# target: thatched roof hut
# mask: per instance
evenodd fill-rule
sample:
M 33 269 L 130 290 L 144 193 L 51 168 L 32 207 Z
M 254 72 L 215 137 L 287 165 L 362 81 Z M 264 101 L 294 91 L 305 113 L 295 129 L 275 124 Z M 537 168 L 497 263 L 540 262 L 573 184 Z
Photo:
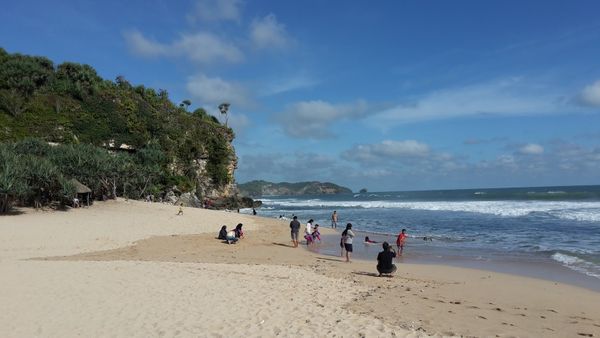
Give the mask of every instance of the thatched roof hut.
M 80 182 L 76 179 L 75 180 L 74 178 L 69 181 L 74 185 L 77 194 L 85 194 L 90 193 L 93 191 L 91 189 Z

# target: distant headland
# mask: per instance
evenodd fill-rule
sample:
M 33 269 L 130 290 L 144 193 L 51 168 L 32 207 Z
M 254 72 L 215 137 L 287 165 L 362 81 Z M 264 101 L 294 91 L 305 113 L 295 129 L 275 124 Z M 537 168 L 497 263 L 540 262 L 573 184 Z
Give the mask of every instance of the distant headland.
M 238 188 L 241 194 L 250 197 L 271 196 L 294 195 L 311 195 L 334 194 L 352 193 L 351 189 L 328 182 L 320 182 L 316 181 L 291 183 L 286 182 L 274 183 L 261 180 L 255 180 L 243 184 L 239 184 Z

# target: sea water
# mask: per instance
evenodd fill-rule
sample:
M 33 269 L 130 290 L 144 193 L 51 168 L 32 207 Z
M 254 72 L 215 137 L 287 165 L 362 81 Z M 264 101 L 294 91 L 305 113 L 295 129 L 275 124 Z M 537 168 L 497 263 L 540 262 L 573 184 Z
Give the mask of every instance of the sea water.
M 406 228 L 409 236 L 404 260 L 413 257 L 415 261 L 444 262 L 460 262 L 465 266 L 484 267 L 487 262 L 500 264 L 514 262 L 527 263 L 533 266 L 562 266 L 578 274 L 586 276 L 600 287 L 600 186 L 570 186 L 558 187 L 484 189 L 399 192 L 382 192 L 336 195 L 262 197 L 263 205 L 259 211 L 264 216 L 289 218 L 296 214 L 303 224 L 310 218 L 322 226 L 329 227 L 331 214 L 335 209 L 339 216 L 339 227 L 341 232 L 346 223 L 352 223 L 354 232 L 358 231 L 361 237 L 355 243 L 362 243 L 362 236 L 369 236 L 373 239 L 393 241 L 402 228 Z M 377 247 L 370 250 L 358 250 L 364 254 L 376 256 Z

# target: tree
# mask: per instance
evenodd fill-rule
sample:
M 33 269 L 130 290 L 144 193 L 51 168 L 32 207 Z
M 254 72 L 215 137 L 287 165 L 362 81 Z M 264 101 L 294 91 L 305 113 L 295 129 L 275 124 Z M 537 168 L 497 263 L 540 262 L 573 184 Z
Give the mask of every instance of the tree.
M 191 105 L 191 101 L 187 99 L 185 100 L 184 100 L 180 103 L 180 107 L 184 108 L 187 112 L 187 108 Z

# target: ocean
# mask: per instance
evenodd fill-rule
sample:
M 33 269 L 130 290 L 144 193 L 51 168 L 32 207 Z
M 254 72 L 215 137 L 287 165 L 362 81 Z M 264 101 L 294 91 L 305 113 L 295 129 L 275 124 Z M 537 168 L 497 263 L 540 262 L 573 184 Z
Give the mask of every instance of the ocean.
M 346 223 L 353 223 L 353 230 L 359 232 L 361 240 L 355 240 L 356 254 L 360 258 L 375 259 L 379 246 L 361 244 L 363 235 L 379 241 L 395 242 L 395 236 L 405 227 L 410 238 L 405 249 L 404 262 L 446 264 L 495 270 L 555 280 L 600 289 L 600 185 L 590 186 L 573 186 L 423 191 L 374 192 L 338 195 L 262 197 L 263 206 L 258 210 L 261 216 L 289 218 L 295 214 L 303 224 L 311 218 L 323 227 L 331 227 L 330 215 L 335 209 L 339 215 L 338 231 L 342 231 Z M 340 253 L 335 245 L 339 239 L 330 239 L 331 245 L 319 249 L 322 253 L 335 255 Z

